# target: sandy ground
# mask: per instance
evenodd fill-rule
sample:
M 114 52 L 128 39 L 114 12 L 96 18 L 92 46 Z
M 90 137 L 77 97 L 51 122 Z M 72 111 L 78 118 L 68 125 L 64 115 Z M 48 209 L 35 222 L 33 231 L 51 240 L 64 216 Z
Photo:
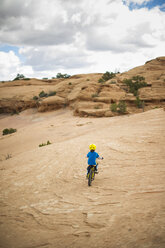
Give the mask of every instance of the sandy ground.
M 165 248 L 165 112 L 161 108 L 142 113 L 129 116 L 122 116 L 110 118 L 87 118 L 73 117 L 69 110 L 65 109 L 54 112 L 40 114 L 32 110 L 23 111 L 20 115 L 8 116 L 0 116 L 0 132 L 5 128 L 17 128 L 17 133 L 0 137 L 0 247 L 7 248 L 50 248 L 80 248 L 84 247 L 113 248 Z M 86 175 L 88 144 L 95 143 L 97 147 L 97 152 L 105 159 L 99 163 L 99 172 L 90 188 L 87 184 Z M 53 144 L 39 148 L 40 143 L 45 143 L 49 140 Z

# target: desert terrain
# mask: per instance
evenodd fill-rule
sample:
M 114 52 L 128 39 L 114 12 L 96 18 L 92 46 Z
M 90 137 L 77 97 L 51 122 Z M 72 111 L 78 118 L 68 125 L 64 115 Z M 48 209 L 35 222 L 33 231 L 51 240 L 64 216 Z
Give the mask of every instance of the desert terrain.
M 165 248 L 165 242 L 165 88 L 165 57 L 159 57 L 124 73 L 115 73 L 113 78 L 104 81 L 100 80 L 105 74 L 101 73 L 74 75 L 68 78 L 38 79 L 22 79 L 5 82 L 0 82 L 0 248 L 85 248 Z M 89 188 L 86 177 L 87 160 L 86 155 L 89 151 L 89 146 L 92 143 L 96 144 L 96 151 L 105 159 L 99 162 L 99 173 Z M 134 84 L 133 88 L 140 82 L 143 77 L 146 84 L 131 93 L 131 86 L 126 85 L 125 79 Z M 128 107 L 122 113 L 116 108 L 122 102 Z M 14 133 L 3 135 L 5 128 L 16 129 Z
M 69 108 L 54 111 L 41 113 L 34 109 L 25 110 L 18 115 L 1 115 L 0 124 L 0 176 L 0 248 L 32 248 L 36 247 L 53 248 L 62 248 L 66 247 L 79 248 L 86 247 L 111 248 L 165 248 L 165 131 L 165 113 L 163 107 L 135 114 L 112 117 L 95 118 L 74 116 Z M 105 158 L 99 162 L 99 172 L 90 188 L 87 184 L 86 173 L 88 147 L 90 143 L 95 143 L 99 154 Z M 2 136 L 2 130 L 7 127 L 12 127 L 18 129 L 15 133 Z M 49 140 L 52 144 L 40 147 L 39 144 L 45 143 Z

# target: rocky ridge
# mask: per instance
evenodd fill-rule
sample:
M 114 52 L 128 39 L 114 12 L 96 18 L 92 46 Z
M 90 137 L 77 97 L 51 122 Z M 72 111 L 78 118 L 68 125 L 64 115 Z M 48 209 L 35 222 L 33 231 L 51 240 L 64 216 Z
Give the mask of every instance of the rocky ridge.
M 100 117 L 109 117 L 120 114 L 117 112 L 112 112 L 109 106 L 113 103 L 118 103 L 123 100 L 127 106 L 127 113 L 132 113 L 141 112 L 142 110 L 136 106 L 135 102 L 136 98 L 133 94 L 129 92 L 128 87 L 123 82 L 124 79 L 128 79 L 138 75 L 144 77 L 147 84 L 147 86 L 138 90 L 139 99 L 144 102 L 143 112 L 153 108 L 164 107 L 165 103 L 165 57 L 159 57 L 145 63 L 145 65 L 137 67 L 123 73 L 117 73 L 114 78 L 100 84 L 98 80 L 102 77 L 103 73 L 85 74 L 75 75 L 65 79 L 56 79 L 40 80 L 36 79 L 24 80 L 19 80 L 0 83 L 0 113 L 17 113 L 28 108 L 37 108 L 39 112 L 44 112 L 58 109 L 68 107 L 73 110 L 74 115 Z M 37 98 L 42 91 L 43 91 L 51 95 L 51 92 L 55 92 L 54 95 L 47 97 Z

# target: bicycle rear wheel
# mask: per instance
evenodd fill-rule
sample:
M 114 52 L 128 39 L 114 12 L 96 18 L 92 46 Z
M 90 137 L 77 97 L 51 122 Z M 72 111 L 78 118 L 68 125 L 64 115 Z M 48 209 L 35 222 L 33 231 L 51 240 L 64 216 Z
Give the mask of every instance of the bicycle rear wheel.
M 91 186 L 92 180 L 92 171 L 91 168 L 89 173 L 88 180 L 88 186 Z

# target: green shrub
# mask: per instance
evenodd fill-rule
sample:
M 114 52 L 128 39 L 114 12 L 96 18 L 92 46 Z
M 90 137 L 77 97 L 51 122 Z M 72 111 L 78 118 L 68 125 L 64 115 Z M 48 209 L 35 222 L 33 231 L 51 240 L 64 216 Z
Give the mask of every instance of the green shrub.
M 67 74 L 57 73 L 56 78 L 67 78 L 71 77 L 71 76 Z
M 38 96 L 34 96 L 33 99 L 34 100 L 38 100 L 40 98 Z
M 98 93 L 93 94 L 91 96 L 93 97 L 91 98 L 98 97 Z
M 26 80 L 27 81 L 31 79 L 29 78 L 25 78 L 22 80 Z
M 110 79 L 114 78 L 116 75 L 116 73 L 110 72 L 107 71 L 107 72 L 103 74 L 103 76 L 97 81 L 100 83 L 102 83 L 109 80 Z
M 13 133 L 17 131 L 16 129 L 10 128 L 9 129 L 7 128 L 3 130 L 3 135 L 5 135 Z
M 16 77 L 16 78 L 13 79 L 13 81 L 25 79 L 25 76 L 23 74 L 19 74 L 19 72 Z
M 144 104 L 144 101 L 140 100 L 140 99 L 137 95 L 135 102 L 135 103 L 138 108 L 143 108 Z
M 110 107 L 111 111 L 113 112 L 117 112 L 117 104 L 116 103 L 112 103 Z
M 56 95 L 56 91 L 50 91 L 48 95 L 49 96 L 55 96 Z
M 45 77 L 41 79 L 45 80 L 49 80 L 48 79 L 47 77 Z
M 39 94 L 40 99 L 41 98 L 46 97 L 49 95 L 43 91 L 42 90 Z
M 114 112 L 122 113 L 126 113 L 126 105 L 124 101 L 120 101 L 118 104 L 114 103 L 113 102 L 110 106 L 111 111 Z
M 101 77 L 98 81 L 99 83 L 103 83 L 104 81 Z
M 48 139 L 47 143 L 45 143 L 39 144 L 39 147 L 46 146 L 46 145 L 50 145 L 51 143 Z
M 120 113 L 124 113 L 122 114 L 126 113 L 126 105 L 124 101 L 120 101 L 117 107 L 118 107 L 118 110 L 116 110 Z
M 134 96 L 137 96 L 138 94 L 138 89 L 143 88 L 141 87 L 146 87 L 147 85 L 146 81 L 145 83 L 145 78 L 140 76 L 135 76 L 130 79 L 124 79 L 123 82 L 125 84 L 129 87 L 129 92 L 134 94 Z
M 107 72 L 103 74 L 102 78 L 104 81 L 108 81 L 110 79 L 114 78 L 116 76 L 115 73 L 111 72 L 108 72 L 107 70 Z

